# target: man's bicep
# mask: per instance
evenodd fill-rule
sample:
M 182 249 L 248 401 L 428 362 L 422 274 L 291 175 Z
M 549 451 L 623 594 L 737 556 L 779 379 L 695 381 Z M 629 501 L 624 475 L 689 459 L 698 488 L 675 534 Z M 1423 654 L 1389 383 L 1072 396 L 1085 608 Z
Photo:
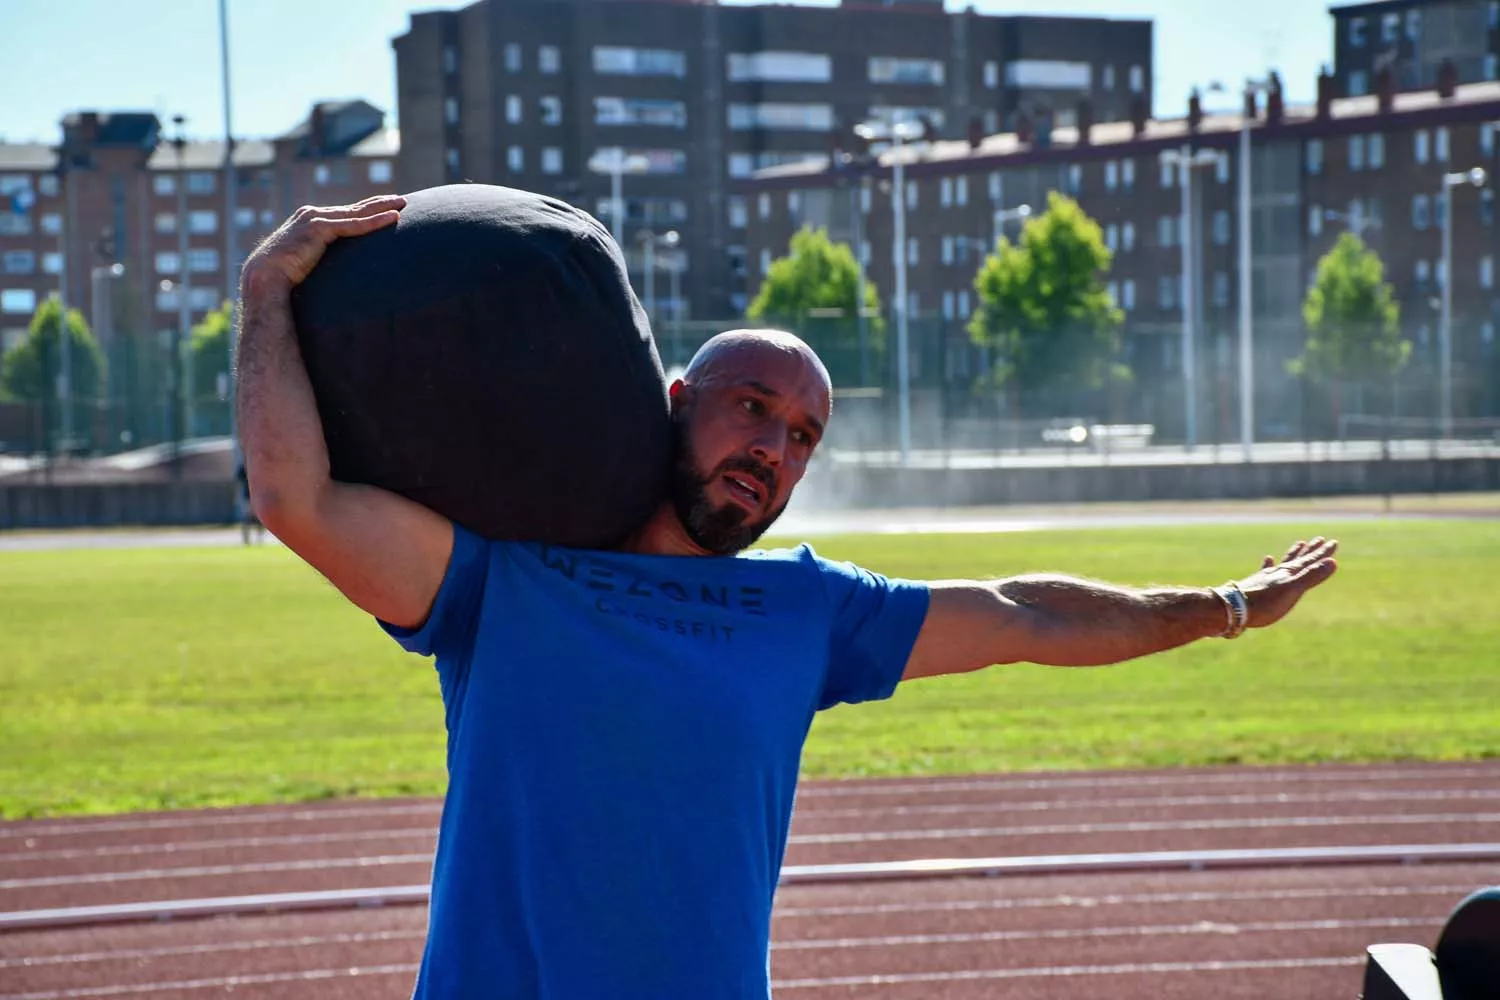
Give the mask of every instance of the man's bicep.
M 1036 622 L 1034 613 L 1003 596 L 995 585 L 971 581 L 933 581 L 928 611 L 903 674 L 903 680 L 973 671 L 994 664 L 1020 662 L 1029 658 L 1028 652 L 1035 643 Z
M 417 629 L 427 620 L 445 576 L 454 545 L 455 529 L 451 521 L 406 498 L 372 486 L 333 482 L 324 490 L 310 516 L 299 520 L 285 530 L 281 539 L 358 607 L 380 620 L 402 629 Z

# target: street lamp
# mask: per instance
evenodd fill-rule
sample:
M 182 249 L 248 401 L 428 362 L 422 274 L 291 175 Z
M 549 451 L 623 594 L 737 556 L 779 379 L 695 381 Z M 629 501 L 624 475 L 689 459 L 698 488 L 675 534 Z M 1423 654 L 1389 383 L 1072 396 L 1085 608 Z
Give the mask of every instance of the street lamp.
M 902 143 L 925 138 L 928 129 L 923 123 L 914 121 L 895 122 L 866 122 L 855 127 L 855 134 L 868 142 L 887 140 L 893 144 L 892 166 L 893 170 L 892 202 L 893 206 L 893 261 L 895 272 L 895 310 L 897 325 L 898 422 L 901 463 L 903 467 L 910 464 L 911 438 L 909 344 L 904 176 L 905 157 Z
M 1322 215 L 1325 221 L 1344 223 L 1354 235 L 1362 237 L 1365 231 L 1380 228 L 1379 224 L 1363 214 L 1342 213 L 1335 210 L 1325 209 Z
M 1240 133 L 1238 198 L 1239 202 L 1239 240 L 1240 406 L 1241 437 L 1244 462 L 1253 460 L 1254 424 L 1254 378 L 1251 289 L 1252 284 L 1251 237 L 1251 164 L 1250 151 L 1252 114 L 1243 113 Z M 1248 112 L 1261 94 L 1272 92 L 1273 82 L 1270 77 L 1263 79 L 1246 79 L 1244 90 L 1244 111 Z
M 675 251 L 682 239 L 676 229 L 660 235 L 648 229 L 638 232 L 636 239 L 642 244 L 644 252 L 644 295 L 646 312 L 654 327 L 656 316 L 656 303 L 654 277 L 656 266 L 655 250 L 659 248 Z M 677 302 L 678 294 L 678 260 L 674 254 L 670 269 L 671 291 L 675 323 L 675 318 L 679 311 Z
M 596 173 L 608 173 L 611 177 L 611 228 L 616 244 L 623 246 L 623 232 L 624 210 L 622 195 L 622 176 L 627 173 L 640 174 L 648 171 L 650 165 L 646 157 L 639 155 L 627 155 L 624 149 L 618 147 L 599 151 L 589 162 L 589 168 Z
M 993 216 L 993 244 L 997 244 L 1002 236 L 1005 223 L 1010 221 L 1027 219 L 1033 213 L 1029 205 L 1023 204 L 1013 209 L 997 209 Z
M 1196 307 L 1194 293 L 1196 262 L 1194 256 L 1195 228 L 1192 215 L 1191 180 L 1193 168 L 1217 166 L 1223 154 L 1216 151 L 1201 149 L 1195 152 L 1184 146 L 1181 150 L 1165 150 L 1161 155 L 1161 162 L 1177 166 L 1180 178 L 1182 231 L 1181 238 L 1181 252 L 1182 362 L 1184 381 L 1185 429 L 1185 446 L 1190 450 L 1195 446 L 1197 434 L 1195 332 Z
M 1443 269 L 1441 293 L 1440 354 L 1440 427 L 1445 439 L 1451 437 L 1453 426 L 1452 374 L 1452 287 L 1454 278 L 1452 264 L 1452 229 L 1453 209 L 1451 194 L 1452 188 L 1466 184 L 1478 187 L 1485 185 L 1487 175 L 1483 168 L 1476 167 L 1468 171 L 1446 173 L 1443 177 L 1442 208 L 1442 249 Z
M 172 142 L 177 158 L 177 217 L 179 265 L 177 286 L 178 300 L 178 343 L 174 351 L 174 364 L 181 366 L 182 344 L 191 342 L 191 319 L 189 263 L 189 228 L 188 224 L 186 140 L 184 131 L 185 117 L 179 113 L 172 118 L 177 131 Z M 180 400 L 178 404 L 182 409 L 182 416 L 177 429 L 178 433 L 191 437 L 193 424 L 192 379 L 191 365 L 179 371 Z

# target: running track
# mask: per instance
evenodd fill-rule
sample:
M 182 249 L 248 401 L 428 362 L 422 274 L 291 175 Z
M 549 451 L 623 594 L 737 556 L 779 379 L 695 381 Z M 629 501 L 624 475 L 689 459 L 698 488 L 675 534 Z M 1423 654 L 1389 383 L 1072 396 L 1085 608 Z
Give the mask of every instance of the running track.
M 1342 1000 L 1358 995 L 1365 946 L 1384 940 L 1432 944 L 1450 910 L 1467 893 L 1500 880 L 1500 762 L 1381 766 L 1043 774 L 803 784 L 774 922 L 772 970 L 778 996 L 797 1000 L 1111 997 L 1115 1000 L 1198 998 Z M 0 1000 L 124 997 L 400 1000 L 408 995 L 423 939 L 427 880 L 439 804 L 409 799 L 0 824 L 0 928 L 22 911 L 323 890 L 388 888 L 385 905 L 0 930 Z M 1397 845 L 1408 862 L 1190 867 L 1165 863 L 1134 870 L 1016 873 L 993 861 L 989 876 L 814 879 L 821 866 L 928 859 L 1003 859 L 1132 853 Z M 1425 845 L 1472 845 L 1466 859 L 1413 862 Z

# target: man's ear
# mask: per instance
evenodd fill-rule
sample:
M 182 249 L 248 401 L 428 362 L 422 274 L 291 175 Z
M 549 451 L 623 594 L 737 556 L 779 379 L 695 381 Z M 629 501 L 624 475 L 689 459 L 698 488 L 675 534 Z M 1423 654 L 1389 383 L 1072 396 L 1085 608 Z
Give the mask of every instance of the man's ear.
M 679 412 L 680 408 L 690 403 L 693 395 L 693 388 L 680 379 L 676 379 L 669 387 L 669 400 L 674 415 Z

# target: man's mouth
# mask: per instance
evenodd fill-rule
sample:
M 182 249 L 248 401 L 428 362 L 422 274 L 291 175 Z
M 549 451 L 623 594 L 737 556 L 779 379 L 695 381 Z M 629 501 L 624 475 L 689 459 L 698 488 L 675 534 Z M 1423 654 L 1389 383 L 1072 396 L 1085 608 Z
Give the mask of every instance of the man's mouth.
M 739 501 L 752 512 L 759 511 L 763 506 L 767 488 L 752 476 L 744 473 L 730 472 L 723 476 L 731 498 Z

